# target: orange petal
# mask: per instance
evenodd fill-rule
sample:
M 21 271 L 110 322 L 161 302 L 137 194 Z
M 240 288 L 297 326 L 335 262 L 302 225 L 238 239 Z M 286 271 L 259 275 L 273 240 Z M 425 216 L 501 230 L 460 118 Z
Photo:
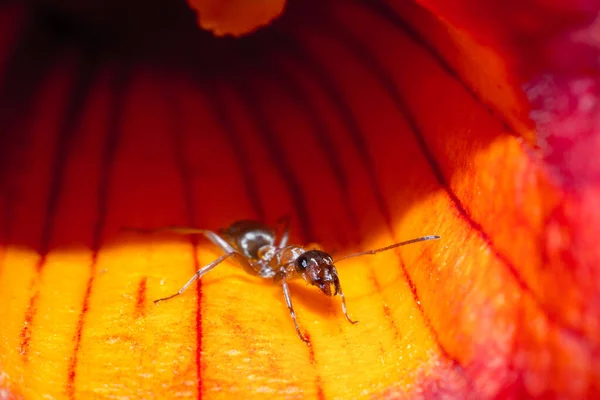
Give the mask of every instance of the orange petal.
M 593 200 L 598 187 L 595 175 L 559 180 L 556 173 L 575 170 L 567 158 L 534 154 L 529 144 L 554 131 L 558 117 L 518 85 L 535 87 L 544 65 L 525 71 L 518 62 L 522 54 L 504 37 L 487 37 L 485 27 L 468 25 L 474 15 L 459 20 L 450 10 L 444 20 L 413 4 L 333 1 L 322 7 L 304 3 L 289 4 L 285 14 L 268 28 L 236 41 L 217 40 L 193 29 L 193 11 L 146 6 L 144 26 L 155 27 L 146 37 L 140 29 L 77 24 L 79 12 L 43 14 L 33 24 L 26 8 L 1 6 L 0 21 L 0 104 L 0 217 L 0 389 L 3 395 L 28 398 L 147 397 L 397 397 L 508 398 L 543 396 L 584 397 L 598 393 L 598 255 Z M 360 321 L 356 326 L 345 322 L 338 298 L 328 299 L 300 282 L 291 285 L 294 308 L 311 345 L 307 346 L 297 337 L 279 286 L 252 276 L 227 261 L 180 296 L 154 306 L 152 300 L 174 293 L 199 269 L 221 253 L 200 238 L 163 234 L 124 233 L 122 227 L 154 228 L 172 224 L 218 229 L 244 217 L 273 223 L 286 212 L 292 215 L 292 243 L 317 242 L 334 257 L 428 234 L 440 234 L 443 239 L 345 261 L 338 268 L 351 317 Z M 246 30 L 258 20 L 233 20 L 217 29 Z M 96 32 L 128 32 L 115 41 Z M 593 154 L 593 150 L 577 148 L 560 154 Z M 540 121 L 531 108 L 553 118 Z M 161 26 L 162 14 L 174 17 Z
M 280 16 L 284 9 L 286 0 L 235 0 L 231 1 L 213 0 L 188 0 L 191 7 L 195 9 L 198 14 L 198 22 L 199 26 L 212 32 L 217 36 L 221 36 L 229 34 L 237 36 L 246 34 L 270 23 L 276 18 Z

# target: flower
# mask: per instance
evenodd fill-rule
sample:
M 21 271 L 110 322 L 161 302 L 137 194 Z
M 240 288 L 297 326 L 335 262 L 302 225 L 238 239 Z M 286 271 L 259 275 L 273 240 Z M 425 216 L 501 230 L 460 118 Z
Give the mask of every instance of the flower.
M 598 393 L 600 296 L 597 195 L 599 190 L 598 5 L 593 2 L 487 2 L 393 1 L 263 2 L 161 1 L 149 2 L 9 2 L 0 6 L 0 340 L 1 397 L 231 397 L 451 398 L 590 397 Z M 215 246 L 196 236 L 123 232 L 122 227 L 154 228 L 175 224 L 216 230 L 247 217 L 273 224 L 288 212 L 292 215 L 291 240 L 295 243 L 317 242 L 336 259 L 343 255 L 429 234 L 442 238 L 342 262 L 336 267 L 354 325 L 345 322 L 339 301 L 299 282 L 289 284 L 297 317 L 310 346 L 298 339 L 279 284 L 248 275 L 234 263 L 224 262 L 176 298 L 155 305 L 151 301 L 175 293 L 198 269 L 222 255 Z

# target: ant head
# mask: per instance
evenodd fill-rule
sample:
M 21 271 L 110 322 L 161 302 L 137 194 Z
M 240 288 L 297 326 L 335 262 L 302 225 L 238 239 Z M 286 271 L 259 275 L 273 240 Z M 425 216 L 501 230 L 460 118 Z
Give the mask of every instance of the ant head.
M 328 253 L 318 250 L 311 250 L 305 252 L 298 257 L 295 262 L 295 269 L 303 278 L 308 283 L 317 287 L 326 295 L 331 297 L 337 295 L 340 291 L 340 284 L 336 269 L 333 263 L 333 259 Z

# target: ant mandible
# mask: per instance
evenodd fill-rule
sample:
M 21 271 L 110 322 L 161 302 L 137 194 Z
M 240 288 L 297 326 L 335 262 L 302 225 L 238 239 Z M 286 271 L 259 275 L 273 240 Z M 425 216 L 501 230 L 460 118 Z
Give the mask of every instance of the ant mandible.
M 326 295 L 330 297 L 337 295 L 341 296 L 342 310 L 348 322 L 354 324 L 358 322 L 351 319 L 348 314 L 344 294 L 341 287 L 337 271 L 334 264 L 342 260 L 363 255 L 371 255 L 405 245 L 440 238 L 440 236 L 432 235 L 397 243 L 384 247 L 348 255 L 334 261 L 331 255 L 321 250 L 310 250 L 298 245 L 288 245 L 289 233 L 289 216 L 278 219 L 278 224 L 283 224 L 283 232 L 278 240 L 275 230 L 265 224 L 251 220 L 242 220 L 234 222 L 228 227 L 217 232 L 209 230 L 188 227 L 172 226 L 150 230 L 133 229 L 133 230 L 153 233 L 164 231 L 188 235 L 201 234 L 226 253 L 200 269 L 194 275 L 178 292 L 166 297 L 154 300 L 155 304 L 175 297 L 182 294 L 193 282 L 229 258 L 234 259 L 247 273 L 267 279 L 271 279 L 273 283 L 281 285 L 284 297 L 299 338 L 309 345 L 309 341 L 302 334 L 297 321 L 288 284 L 289 280 L 301 277 L 309 284 L 317 287 Z

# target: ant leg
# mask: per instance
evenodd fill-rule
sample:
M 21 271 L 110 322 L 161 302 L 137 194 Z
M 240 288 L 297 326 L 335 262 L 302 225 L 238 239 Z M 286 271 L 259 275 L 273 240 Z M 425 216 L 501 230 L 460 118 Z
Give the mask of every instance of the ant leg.
M 283 225 L 283 232 L 278 245 L 279 248 L 282 248 L 286 246 L 289 238 L 289 232 L 290 218 L 289 214 L 284 216 L 280 217 L 277 222 Z
M 182 294 L 194 281 L 201 278 L 204 274 L 213 269 L 228 258 L 234 256 L 238 256 L 244 258 L 238 253 L 228 253 L 218 258 L 207 265 L 198 270 L 190 280 L 176 293 L 167 297 L 154 300 L 154 303 L 157 304 L 162 301 L 170 299 Z
M 338 286 L 338 293 L 340 296 L 342 300 L 342 310 L 348 322 L 352 323 L 350 324 L 355 324 L 359 322 L 351 320 L 348 314 L 347 310 L 345 297 L 342 291 L 341 286 Z
M 302 334 L 296 319 L 295 311 L 294 311 L 291 299 L 289 288 L 286 281 L 284 279 L 281 283 L 286 303 L 295 326 L 295 328 L 300 339 L 305 343 L 310 344 L 309 340 L 306 339 Z
M 200 234 L 204 236 L 214 244 L 222 249 L 226 253 L 232 253 L 236 251 L 229 243 L 216 233 L 210 230 L 181 226 L 169 226 L 155 229 L 128 228 L 124 228 L 125 230 L 134 231 L 134 232 L 151 234 L 163 232 L 168 232 L 186 235 L 193 235 Z
M 239 253 L 224 239 L 218 234 L 212 231 L 203 229 L 180 226 L 168 226 L 163 228 L 151 229 L 129 228 L 124 228 L 124 229 L 137 232 L 150 234 L 162 232 L 170 232 L 185 235 L 190 235 L 201 234 L 224 252 L 227 254 L 232 254 L 244 270 L 251 275 L 259 275 L 260 266 L 255 266 L 247 261 L 248 260 Z

